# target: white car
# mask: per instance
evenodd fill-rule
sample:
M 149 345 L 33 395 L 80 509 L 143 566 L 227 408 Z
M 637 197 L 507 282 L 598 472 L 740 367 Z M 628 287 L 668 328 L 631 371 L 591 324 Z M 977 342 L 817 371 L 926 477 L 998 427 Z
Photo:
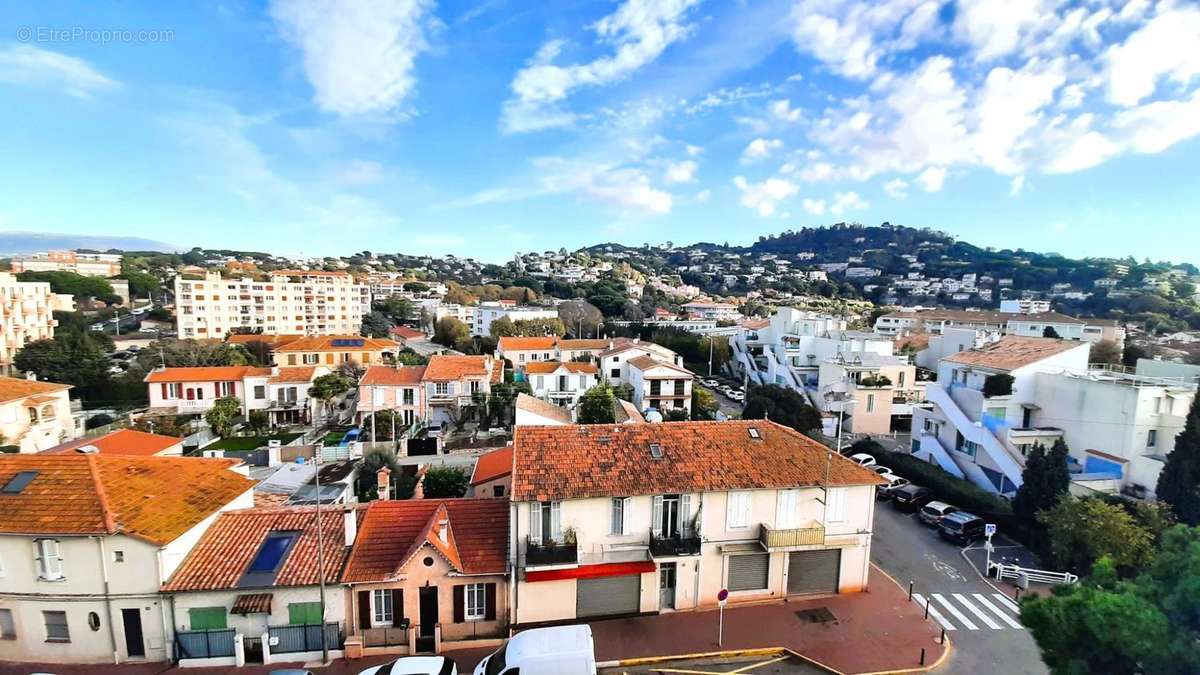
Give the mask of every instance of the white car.
M 877 463 L 873 456 L 866 453 L 855 453 L 848 458 L 861 466 L 868 467 L 875 465 Z
M 891 469 L 885 466 L 876 464 L 868 467 L 878 474 L 882 475 L 885 474 L 890 474 L 892 473 Z
M 891 490 L 910 484 L 909 480 L 890 473 L 886 473 L 879 476 L 887 482 L 887 485 L 878 488 L 876 492 L 876 498 L 882 500 L 886 500 L 891 498 Z
M 704 386 L 710 388 L 715 388 L 719 386 L 719 381 L 712 379 L 703 379 L 699 382 Z
M 742 392 L 734 390 L 736 391 L 729 392 L 727 395 L 728 398 L 734 401 L 742 401 L 745 399 L 745 395 Z
M 416 657 L 402 657 L 381 665 L 368 668 L 360 671 L 358 675 L 457 675 L 457 668 L 455 662 L 449 658 L 440 656 L 418 656 Z

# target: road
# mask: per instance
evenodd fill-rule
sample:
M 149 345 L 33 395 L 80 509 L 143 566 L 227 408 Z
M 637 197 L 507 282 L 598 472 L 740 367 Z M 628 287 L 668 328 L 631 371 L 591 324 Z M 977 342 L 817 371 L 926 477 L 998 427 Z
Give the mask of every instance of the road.
M 925 527 L 912 515 L 898 512 L 887 502 L 877 502 L 871 559 L 906 588 L 910 580 L 914 582 L 914 599 L 931 599 L 930 616 L 945 627 L 954 647 L 950 660 L 937 672 L 950 673 L 991 673 L 1043 675 L 1048 671 L 1029 632 L 1021 626 L 1011 601 L 982 580 L 974 569 L 962 556 L 959 548 L 940 539 L 932 528 Z

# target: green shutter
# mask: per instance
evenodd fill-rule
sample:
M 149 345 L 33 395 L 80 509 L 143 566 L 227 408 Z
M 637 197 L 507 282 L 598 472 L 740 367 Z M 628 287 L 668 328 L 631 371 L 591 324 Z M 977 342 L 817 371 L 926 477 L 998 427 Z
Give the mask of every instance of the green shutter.
M 194 608 L 188 609 L 189 613 L 190 625 L 192 630 L 202 630 L 223 629 L 227 629 L 226 612 L 225 607 L 204 607 L 202 608 Z
M 288 607 L 289 611 L 289 624 L 296 625 L 319 625 L 322 623 L 321 608 L 320 602 L 305 602 L 301 603 L 289 603 Z

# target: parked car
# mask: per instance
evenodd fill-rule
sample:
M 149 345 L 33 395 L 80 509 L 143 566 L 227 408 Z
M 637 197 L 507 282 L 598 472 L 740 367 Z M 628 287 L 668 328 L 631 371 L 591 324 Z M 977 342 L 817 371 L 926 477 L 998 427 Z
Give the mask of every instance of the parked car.
M 880 500 L 886 500 L 890 498 L 890 489 L 897 488 L 910 483 L 907 479 L 889 473 L 880 476 L 887 481 L 887 485 L 877 488 L 876 494 L 876 498 Z
M 719 386 L 719 382 L 714 379 L 703 379 L 699 382 L 704 386 L 710 388 L 715 388 Z
M 495 652 L 488 656 L 475 667 L 474 675 L 549 675 L 597 675 L 591 626 L 584 624 L 526 630 L 519 633 L 509 639 Z
M 903 511 L 913 511 L 919 508 L 932 499 L 933 493 L 927 488 L 909 483 L 890 490 L 890 495 L 893 507 Z
M 936 527 L 941 518 L 951 513 L 958 511 L 958 508 L 949 504 L 939 501 L 930 501 L 923 506 L 918 512 L 918 518 L 924 524 L 931 527 Z
M 868 467 L 875 472 L 880 475 L 892 473 L 891 469 L 883 465 L 875 464 Z
M 874 457 L 866 453 L 855 453 L 848 458 L 861 466 L 868 467 L 876 464 Z
M 742 392 L 738 391 L 733 391 L 728 394 L 728 398 L 734 401 L 740 402 L 745 400 L 745 396 Z
M 314 675 L 312 670 L 287 668 L 289 669 L 278 669 L 270 671 L 268 675 Z
M 963 511 L 955 511 L 941 518 L 938 522 L 938 534 L 944 539 L 965 547 L 984 537 L 985 522 L 977 516 Z
M 457 668 L 455 663 L 451 658 L 440 656 L 418 656 L 416 657 L 402 657 L 381 665 L 368 668 L 360 671 L 358 675 L 457 675 Z

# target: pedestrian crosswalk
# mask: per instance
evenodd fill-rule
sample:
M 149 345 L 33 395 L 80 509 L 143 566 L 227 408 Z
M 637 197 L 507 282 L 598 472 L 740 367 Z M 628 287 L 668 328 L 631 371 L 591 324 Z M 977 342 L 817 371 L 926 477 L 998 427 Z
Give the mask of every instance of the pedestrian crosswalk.
M 983 630 L 1024 629 L 1019 620 L 1019 608 L 1012 600 L 999 593 L 931 593 L 927 599 L 923 594 L 913 593 L 912 598 L 923 610 L 928 603 L 928 615 L 948 631 L 963 630 Z

